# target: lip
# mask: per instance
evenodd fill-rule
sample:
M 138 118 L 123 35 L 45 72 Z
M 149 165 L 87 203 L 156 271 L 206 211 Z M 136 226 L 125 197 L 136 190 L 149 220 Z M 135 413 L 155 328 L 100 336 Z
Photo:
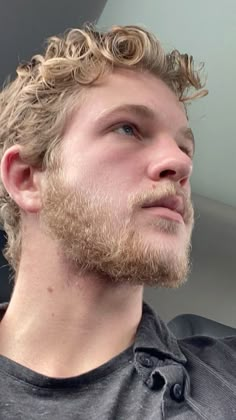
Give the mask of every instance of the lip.
M 159 216 L 160 217 L 169 218 L 167 219 L 175 220 L 179 222 L 183 222 L 184 219 L 185 209 L 183 198 L 181 196 L 174 195 L 167 197 L 163 197 L 159 199 L 150 201 L 144 204 L 142 207 L 150 212 Z
M 160 217 L 171 220 L 181 223 L 183 223 L 183 218 L 181 214 L 175 211 L 165 207 L 159 207 L 155 206 L 157 207 L 145 207 L 144 209 L 150 213 L 159 217 Z

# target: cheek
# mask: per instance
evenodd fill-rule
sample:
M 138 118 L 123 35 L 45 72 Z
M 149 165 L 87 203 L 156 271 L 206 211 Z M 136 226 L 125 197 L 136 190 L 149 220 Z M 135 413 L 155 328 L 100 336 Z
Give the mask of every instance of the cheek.
M 139 185 L 141 185 L 142 181 L 141 170 L 140 173 L 137 169 L 137 163 L 125 160 L 115 164 L 116 163 L 105 165 L 107 164 L 101 164 L 100 168 L 99 181 L 102 185 L 106 186 L 122 199 L 122 195 L 130 194 L 139 189 Z
M 80 186 L 93 191 L 98 191 L 112 197 L 118 197 L 123 200 L 128 194 L 132 193 L 136 190 L 138 190 L 144 176 L 142 168 L 136 163 L 140 161 L 140 157 L 136 156 L 132 147 L 132 151 L 127 147 L 112 147 L 108 144 L 102 148 L 95 145 L 86 150 L 68 150 L 64 164 L 64 169 L 68 183 L 73 185 L 77 184 L 79 189 Z

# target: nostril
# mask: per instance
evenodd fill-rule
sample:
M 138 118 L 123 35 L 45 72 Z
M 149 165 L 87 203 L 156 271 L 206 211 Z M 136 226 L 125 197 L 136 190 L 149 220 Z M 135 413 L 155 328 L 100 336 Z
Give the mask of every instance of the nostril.
M 165 170 L 160 173 L 160 178 L 163 178 L 176 175 L 176 172 L 173 170 L 168 170 L 170 169 L 166 170 Z

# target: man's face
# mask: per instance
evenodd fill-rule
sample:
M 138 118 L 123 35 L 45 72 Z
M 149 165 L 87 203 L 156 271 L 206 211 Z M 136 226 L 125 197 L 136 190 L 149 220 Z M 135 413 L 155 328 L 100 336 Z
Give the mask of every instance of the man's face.
M 88 88 L 83 102 L 68 123 L 62 145 L 62 163 L 59 171 L 49 173 L 48 182 L 43 199 L 43 208 L 41 216 L 51 235 L 58 240 L 63 254 L 78 272 L 92 273 L 117 283 L 156 285 L 173 287 L 182 283 L 188 273 L 190 241 L 193 222 L 193 213 L 190 197 L 190 188 L 189 179 L 192 167 L 193 143 L 184 108 L 172 91 L 160 80 L 150 74 L 125 70 L 119 70 L 110 75 L 103 81 L 95 86 Z

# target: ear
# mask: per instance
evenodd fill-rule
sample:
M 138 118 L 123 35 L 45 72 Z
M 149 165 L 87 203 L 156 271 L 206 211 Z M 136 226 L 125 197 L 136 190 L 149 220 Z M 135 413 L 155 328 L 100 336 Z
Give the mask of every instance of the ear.
M 41 192 L 40 183 L 42 171 L 37 168 L 35 168 L 24 162 L 21 157 L 21 148 L 19 145 L 15 145 L 6 150 L 1 162 L 1 178 L 6 190 L 10 196 L 23 211 L 34 213 L 38 212 L 41 208 Z

